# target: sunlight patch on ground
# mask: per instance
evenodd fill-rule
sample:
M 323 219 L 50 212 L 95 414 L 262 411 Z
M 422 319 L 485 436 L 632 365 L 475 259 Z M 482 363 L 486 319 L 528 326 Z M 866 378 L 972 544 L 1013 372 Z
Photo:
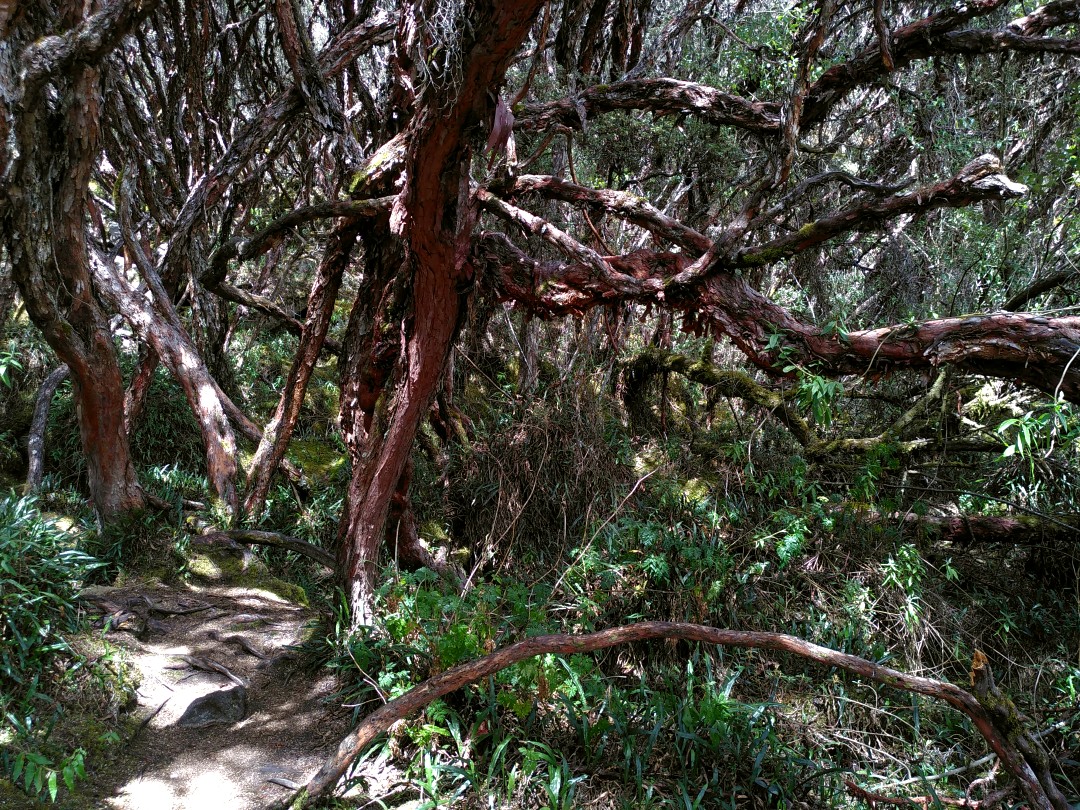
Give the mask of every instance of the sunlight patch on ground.
M 170 808 L 174 806 L 174 797 L 172 788 L 170 784 L 162 780 L 154 778 L 137 778 L 123 787 L 118 798 L 122 804 L 109 803 L 115 806 L 157 808 Z
M 225 773 L 216 770 L 205 772 L 195 777 L 189 785 L 186 804 L 192 808 L 225 807 L 235 806 L 240 796 L 236 787 Z

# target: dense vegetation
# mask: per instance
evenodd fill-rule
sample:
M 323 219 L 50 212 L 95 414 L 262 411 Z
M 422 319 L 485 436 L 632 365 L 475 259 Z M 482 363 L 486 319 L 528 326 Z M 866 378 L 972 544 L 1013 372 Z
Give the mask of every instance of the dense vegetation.
M 533 656 L 432 701 L 360 754 L 402 771 L 394 794 L 349 801 L 490 807 L 842 807 L 912 795 L 925 806 L 1056 807 L 1080 800 L 1080 590 L 1077 585 L 1080 461 L 1080 286 L 1080 3 L 1063 0 L 1038 8 L 997 0 L 964 4 L 617 0 L 530 2 L 153 2 L 53 3 L 0 4 L 0 468 L 11 493 L 0 502 L 0 766 L 25 791 L 52 797 L 83 775 L 86 742 L 52 732 L 65 704 L 114 715 L 130 684 L 107 648 L 90 648 L 76 595 L 81 584 L 136 572 L 179 580 L 193 533 L 254 529 L 305 542 L 257 552 L 325 615 L 302 651 L 307 666 L 332 668 L 357 721 L 419 683 L 520 640 L 655 620 L 787 634 L 878 665 L 975 690 L 1020 766 L 996 765 L 979 722 L 945 702 L 784 651 L 641 639 L 588 654 Z

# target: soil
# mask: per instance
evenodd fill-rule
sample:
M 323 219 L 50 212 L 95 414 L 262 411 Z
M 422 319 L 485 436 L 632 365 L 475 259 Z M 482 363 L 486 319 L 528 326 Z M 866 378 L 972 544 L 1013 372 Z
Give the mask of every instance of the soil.
M 120 742 L 103 752 L 92 753 L 87 762 L 88 775 L 73 797 L 79 806 L 115 810 L 242 810 L 263 807 L 289 790 L 268 780 L 275 778 L 305 783 L 348 731 L 351 713 L 329 699 L 334 690 L 333 678 L 322 671 L 311 674 L 298 667 L 288 647 L 301 641 L 312 612 L 262 589 L 232 586 L 171 586 L 156 584 L 97 589 L 93 596 L 118 605 L 134 605 L 133 633 L 120 629 L 108 633 L 109 642 L 122 648 L 138 679 L 137 706 Z M 247 710 L 245 719 L 191 729 L 176 724 L 193 701 L 236 685 L 221 673 L 194 668 L 179 655 L 218 663 L 246 683 Z M 235 641 L 241 638 L 267 658 L 258 658 Z M 204 608 L 190 613 L 161 612 L 186 610 Z

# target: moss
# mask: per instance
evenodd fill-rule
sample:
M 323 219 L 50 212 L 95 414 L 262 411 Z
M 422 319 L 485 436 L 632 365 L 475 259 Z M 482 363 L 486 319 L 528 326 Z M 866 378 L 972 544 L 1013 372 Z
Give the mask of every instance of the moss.
M 784 258 L 787 254 L 784 248 L 780 247 L 774 247 L 776 248 L 764 249 L 752 252 L 748 254 L 743 254 L 740 258 L 741 265 L 751 267 L 765 266 L 771 264 Z
M 446 543 L 450 541 L 450 538 L 442 524 L 434 520 L 430 520 L 423 523 L 420 529 L 421 536 L 441 543 Z
M 6 778 L 0 778 L 0 806 L 8 810 L 33 810 L 47 805 L 34 801 L 24 793 L 18 789 Z
M 369 182 L 372 176 L 378 173 L 380 167 L 386 161 L 392 158 L 394 150 L 385 148 L 377 151 L 372 156 L 362 170 L 356 172 L 350 181 L 348 189 L 350 194 L 356 193 L 360 189 Z
M 315 480 L 328 481 L 332 479 L 344 468 L 346 456 L 333 448 L 323 441 L 316 439 L 294 439 L 290 441 L 287 456 L 301 468 L 305 475 Z
M 120 571 L 113 583 L 115 587 L 148 586 L 155 586 L 159 584 L 167 584 L 177 580 L 177 573 L 174 568 L 167 566 L 157 566 L 145 567 L 139 566 L 135 569 L 125 568 Z
M 288 601 L 305 606 L 309 604 L 306 592 L 300 586 L 284 581 L 272 576 L 264 563 L 256 559 L 247 561 L 236 556 L 226 549 L 211 548 L 188 556 L 188 572 L 193 579 L 201 583 L 250 588 L 270 592 Z
M 690 503 L 701 503 L 710 497 L 711 487 L 708 482 L 700 478 L 690 478 L 683 483 L 681 495 Z

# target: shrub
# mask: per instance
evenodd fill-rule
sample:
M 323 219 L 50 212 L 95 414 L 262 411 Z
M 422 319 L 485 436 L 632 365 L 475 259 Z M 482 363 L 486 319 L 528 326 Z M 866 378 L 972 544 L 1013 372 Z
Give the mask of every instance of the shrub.
M 72 538 L 36 511 L 34 499 L 10 494 L 0 500 L 0 719 L 0 738 L 6 743 L 0 754 L 0 770 L 32 795 L 46 793 L 55 801 L 58 776 L 71 788 L 76 777 L 82 775 L 82 751 L 63 755 L 57 763 L 41 748 L 60 713 L 60 707 L 49 694 L 65 670 L 64 664 L 75 657 L 64 636 L 81 629 L 81 613 L 76 603 L 77 590 L 86 575 L 101 564 L 73 545 Z

